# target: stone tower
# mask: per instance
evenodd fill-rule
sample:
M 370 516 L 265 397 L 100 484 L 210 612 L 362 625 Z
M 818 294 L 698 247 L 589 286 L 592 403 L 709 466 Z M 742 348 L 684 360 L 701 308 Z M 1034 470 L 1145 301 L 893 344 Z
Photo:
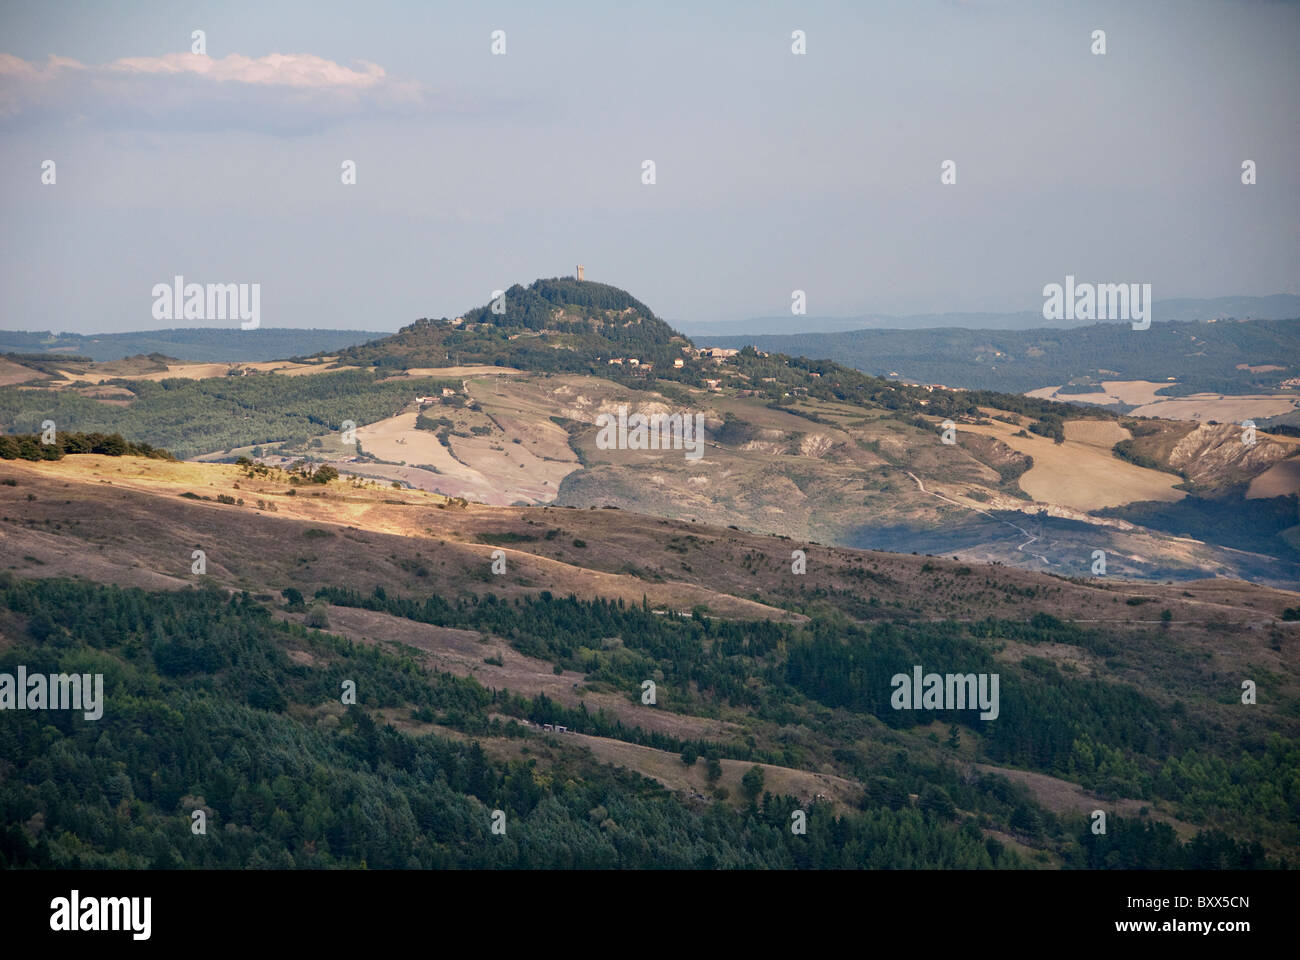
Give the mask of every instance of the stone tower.
M 577 272 L 576 277 L 578 281 L 584 281 L 584 269 L 583 265 L 577 265 Z

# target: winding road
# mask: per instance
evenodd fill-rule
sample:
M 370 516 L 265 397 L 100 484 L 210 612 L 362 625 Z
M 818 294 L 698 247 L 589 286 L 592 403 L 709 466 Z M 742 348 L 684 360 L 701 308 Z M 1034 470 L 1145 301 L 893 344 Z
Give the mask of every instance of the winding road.
M 981 514 L 1011 527 L 1028 538 L 1025 542 L 1018 546 L 1018 551 L 1025 552 L 1046 564 L 1051 565 L 1050 561 L 1044 556 L 1025 549 L 1039 538 L 1018 525 L 997 517 L 987 511 L 975 508 L 943 496 L 933 491 L 926 490 L 921 479 L 909 471 L 905 471 L 909 477 L 915 481 L 920 491 L 926 493 L 952 505 L 965 508 Z

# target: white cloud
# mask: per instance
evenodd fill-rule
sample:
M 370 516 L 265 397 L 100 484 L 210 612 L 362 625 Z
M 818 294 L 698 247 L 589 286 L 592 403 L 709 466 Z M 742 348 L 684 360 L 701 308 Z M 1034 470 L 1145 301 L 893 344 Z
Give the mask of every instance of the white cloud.
M 189 130 L 241 128 L 296 134 L 360 113 L 422 110 L 436 106 L 432 91 L 416 81 L 393 79 L 380 65 L 361 60 L 348 67 L 311 54 L 271 54 L 256 58 L 233 53 L 219 59 L 188 53 L 171 53 L 156 57 L 128 57 L 100 65 L 88 65 L 52 54 L 45 62 L 30 62 L 8 54 L 0 54 L 0 120 L 35 122 L 66 117 L 95 120 L 109 126 L 153 126 L 164 124 Z
M 361 62 L 362 71 L 354 70 L 310 54 L 273 54 L 256 59 L 237 54 L 231 54 L 219 60 L 197 54 L 174 53 L 158 57 L 121 58 L 103 66 L 102 70 L 130 74 L 197 74 L 218 81 L 300 87 L 369 87 L 386 80 L 385 71 L 376 64 Z M 85 68 L 73 61 L 64 61 L 70 66 Z

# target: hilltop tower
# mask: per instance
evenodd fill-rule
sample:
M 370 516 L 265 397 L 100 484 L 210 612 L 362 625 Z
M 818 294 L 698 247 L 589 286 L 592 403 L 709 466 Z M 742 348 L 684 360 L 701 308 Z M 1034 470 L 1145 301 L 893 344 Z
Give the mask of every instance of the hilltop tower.
M 584 269 L 583 265 L 577 265 L 576 279 L 579 281 L 584 281 Z

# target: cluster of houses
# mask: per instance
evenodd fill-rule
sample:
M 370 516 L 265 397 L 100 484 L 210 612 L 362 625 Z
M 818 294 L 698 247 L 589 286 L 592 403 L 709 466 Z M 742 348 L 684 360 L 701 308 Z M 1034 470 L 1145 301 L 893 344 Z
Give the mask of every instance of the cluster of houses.
M 716 364 L 721 365 L 726 360 L 739 354 L 741 350 L 729 348 L 710 348 L 694 349 L 690 347 L 682 347 L 682 352 L 690 357 L 711 360 Z M 638 368 L 643 371 L 653 369 L 653 364 L 634 357 L 615 357 L 607 359 L 608 364 Z M 686 361 L 682 358 L 674 358 L 673 363 L 674 369 L 680 369 L 684 367 Z M 768 354 L 759 352 L 760 357 Z
M 608 359 L 608 365 L 612 365 L 627 366 L 637 368 L 643 371 L 647 371 L 653 369 L 653 363 L 648 361 L 643 361 L 638 358 L 631 358 L 617 357 Z M 684 367 L 684 360 L 681 358 L 674 358 L 673 363 L 674 369 L 680 369 Z
M 450 397 L 455 395 L 455 390 L 444 386 L 441 391 L 441 397 L 433 396 L 416 396 L 416 401 L 421 407 L 440 403 L 442 398 Z
M 653 369 L 653 362 L 642 361 L 638 358 L 627 358 L 619 357 L 617 358 L 609 358 L 608 365 L 624 365 L 645 370 L 649 370 Z

